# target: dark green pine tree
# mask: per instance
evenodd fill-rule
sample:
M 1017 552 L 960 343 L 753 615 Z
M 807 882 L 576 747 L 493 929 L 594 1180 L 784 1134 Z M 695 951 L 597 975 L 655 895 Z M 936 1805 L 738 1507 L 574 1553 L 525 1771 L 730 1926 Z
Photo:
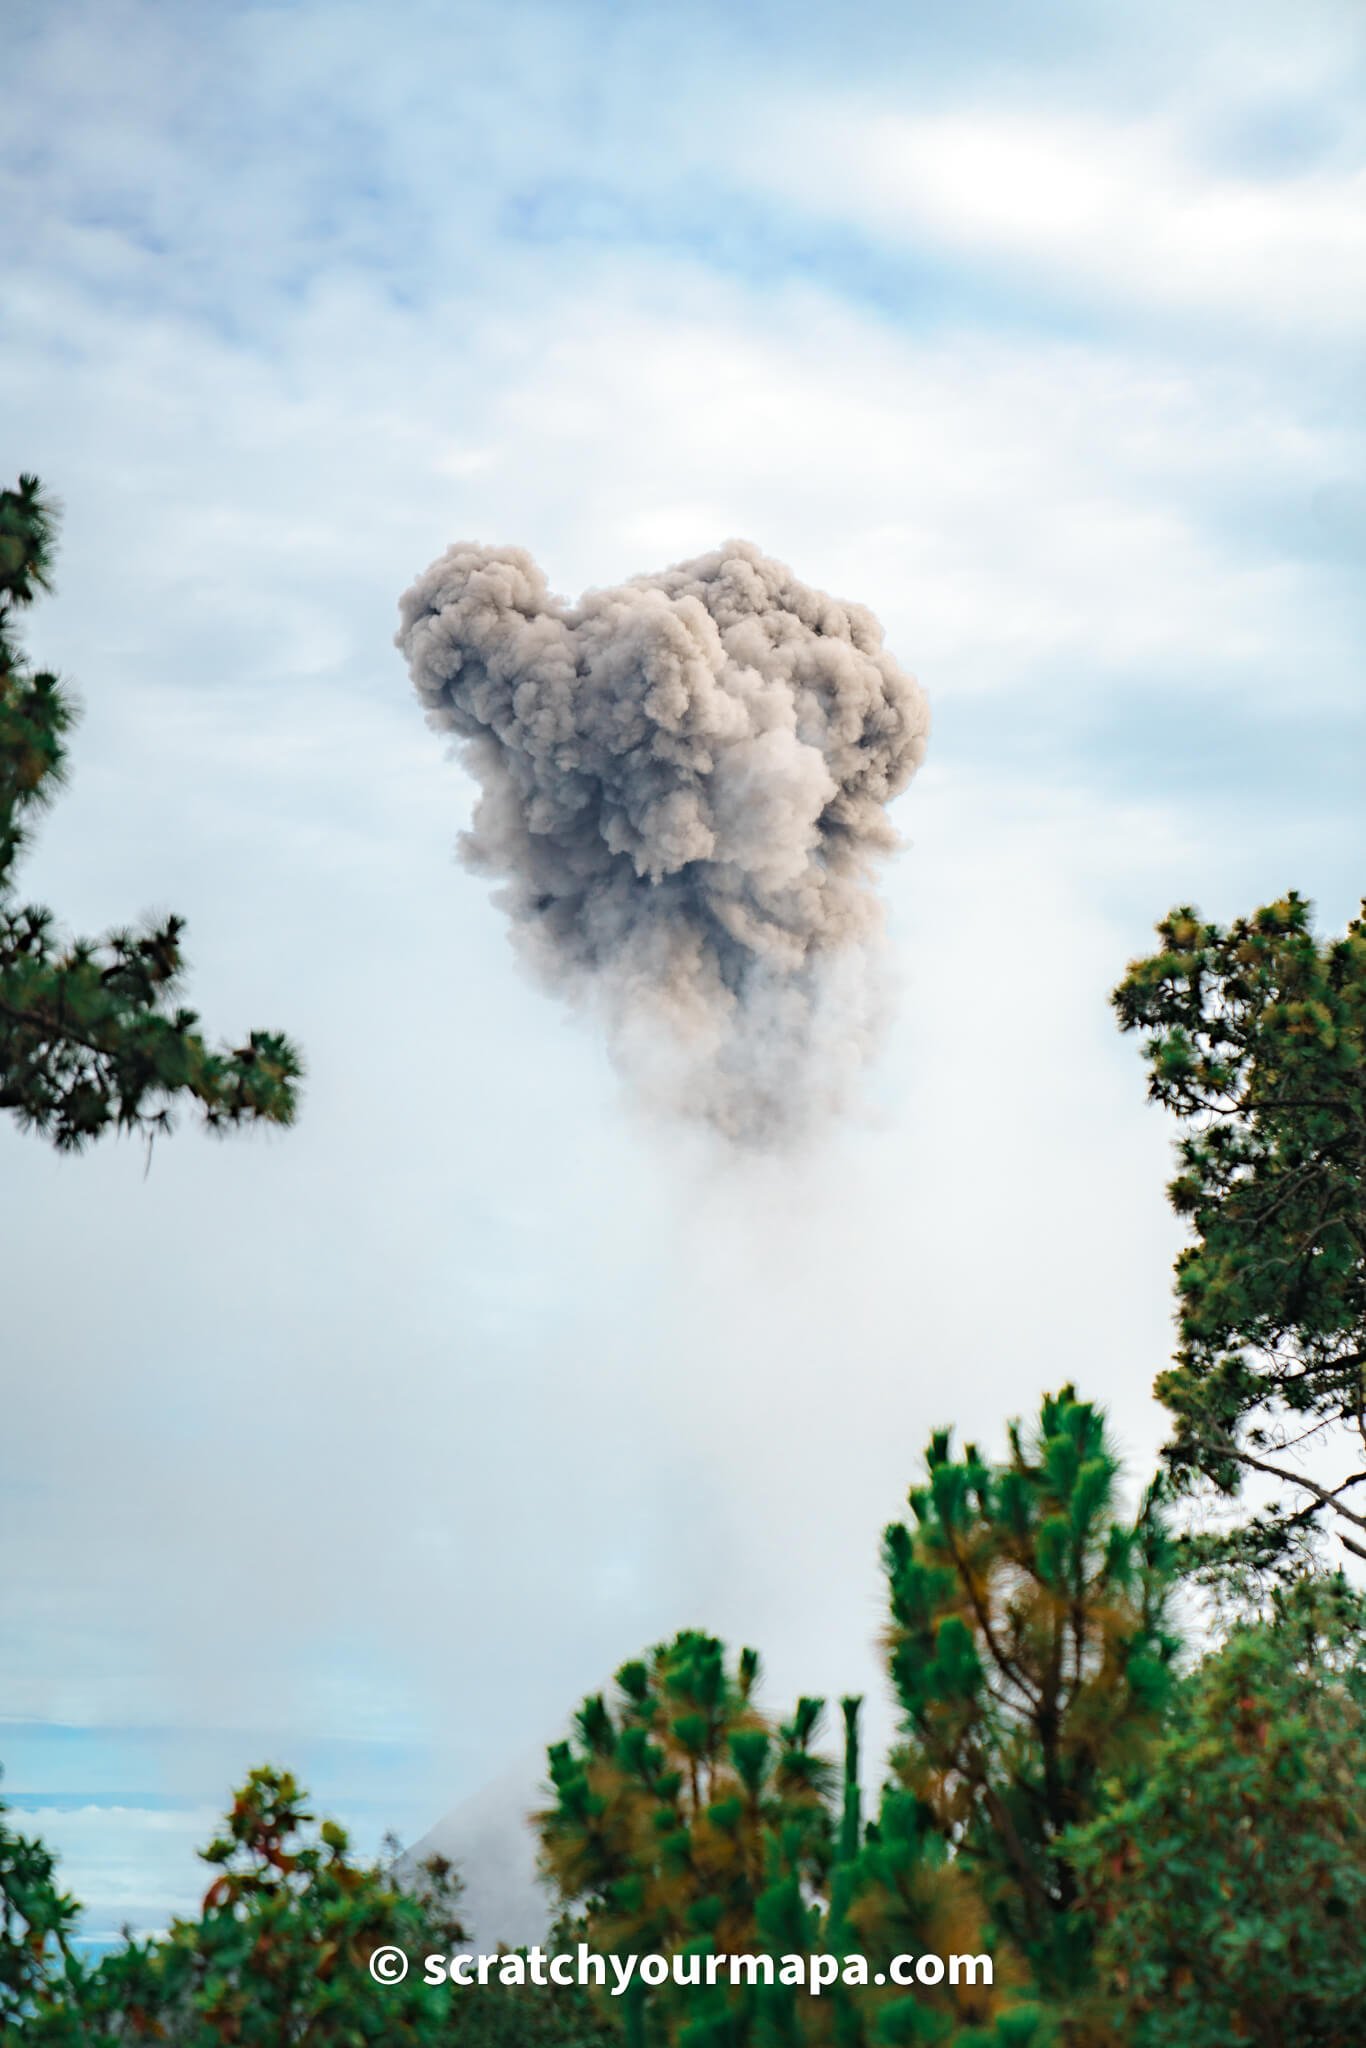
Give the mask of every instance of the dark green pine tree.
M 197 1015 L 181 1003 L 183 920 L 173 916 L 147 928 L 115 930 L 95 940 L 62 936 L 49 910 L 17 899 L 14 873 L 37 814 L 61 786 L 75 713 L 70 695 L 54 673 L 28 666 L 16 642 L 16 616 L 49 586 L 55 519 L 35 477 L 22 476 L 17 489 L 0 491 L 0 1107 L 63 1150 L 74 1150 L 110 1130 L 136 1131 L 149 1138 L 169 1128 L 174 1105 L 190 1102 L 207 1128 L 219 1130 L 259 1121 L 285 1125 L 293 1121 L 302 1062 L 291 1041 L 277 1032 L 253 1031 L 237 1047 L 211 1047 L 200 1034 Z
M 1149 1503 L 1130 1521 L 1118 1510 L 1118 1471 L 1098 1410 L 1067 1389 L 1044 1400 L 1033 1432 L 1011 1425 L 1009 1457 L 993 1465 L 970 1444 L 955 1457 L 947 1431 L 930 1440 L 926 1482 L 911 1491 L 912 1523 L 891 1525 L 883 1543 L 893 1620 L 887 1644 L 905 1732 L 869 1873 L 852 1911 L 865 1928 L 895 1923 L 902 1904 L 895 1892 L 907 1872 L 926 1887 L 925 1908 L 944 1895 L 915 1840 L 928 1825 L 951 1851 L 953 1884 L 969 1883 L 985 1905 L 990 1942 L 1004 1973 L 1015 1956 L 1048 2002 L 1079 2014 L 1091 1980 L 1091 1933 L 1066 1845 L 1067 1831 L 1100 1812 L 1109 1785 L 1140 1761 L 1159 1726 L 1176 1644 L 1166 1629 L 1169 1543 Z M 1064 2037 L 1077 2042 L 1099 2039 L 1078 2021 Z
M 1156 1384 L 1177 1425 L 1166 1457 L 1180 1484 L 1233 1496 L 1249 1473 L 1282 1489 L 1280 1500 L 1240 1531 L 1202 1546 L 1215 1571 L 1231 1559 L 1259 1568 L 1302 1564 L 1306 1538 L 1330 1529 L 1346 1550 L 1366 1560 L 1366 918 L 1353 921 L 1340 939 L 1318 941 L 1307 902 L 1293 893 L 1224 929 L 1181 907 L 1161 922 L 1161 950 L 1132 964 L 1113 998 L 1124 1030 L 1144 1030 L 1150 1096 L 1179 1118 L 1179 1172 L 1168 1193 L 1193 1233 L 1176 1264 L 1180 1340 L 1174 1364 Z

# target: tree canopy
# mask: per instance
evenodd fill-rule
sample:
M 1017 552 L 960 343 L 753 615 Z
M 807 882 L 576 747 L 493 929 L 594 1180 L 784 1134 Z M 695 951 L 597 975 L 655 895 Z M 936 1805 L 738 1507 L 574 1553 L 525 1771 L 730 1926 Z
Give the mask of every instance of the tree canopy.
M 442 1913 L 400 1890 L 383 1871 L 353 1861 L 345 1832 L 330 1821 L 315 1825 L 300 1788 L 288 1772 L 255 1770 L 234 1799 L 223 1834 L 202 1852 L 213 1873 L 199 1918 L 174 1920 L 165 1936 L 126 1944 L 89 1966 L 77 1961 L 64 1938 L 62 1967 L 39 1986 L 29 1983 L 8 2016 L 12 2032 L 0 2038 L 36 2042 L 47 2048 L 99 2048 L 128 2039 L 163 2040 L 194 2048 L 307 2041 L 311 2048 L 349 2048 L 360 2042 L 426 2043 L 445 2012 L 445 1995 L 416 1977 L 400 1986 L 376 1984 L 368 1970 L 369 1956 L 380 1945 L 425 1948 Z M 38 1899 L 36 1926 L 59 1918 L 62 1908 L 50 1875 L 28 1895 Z M 443 1933 L 460 1937 L 459 1924 L 445 1912 Z
M 549 1756 L 550 1802 L 536 1818 L 544 1865 L 566 1911 L 551 1947 L 677 1959 L 685 1974 L 625 1997 L 581 1987 L 539 1988 L 518 1968 L 477 1989 L 372 1980 L 367 1959 L 388 1944 L 413 1958 L 460 1943 L 459 1885 L 447 1864 L 414 1881 L 354 1858 L 342 1828 L 314 1820 L 294 1779 L 276 1769 L 253 1771 L 204 1856 L 212 1876 L 199 1914 L 87 1964 L 75 1952 L 76 1909 L 43 1846 L 0 1827 L 0 2045 L 95 2048 L 141 2039 L 205 2048 L 285 2041 L 309 2048 L 395 2041 L 423 2048 L 812 2048 L 1272 2048 L 1346 2048 L 1360 2038 L 1366 1976 L 1366 1608 L 1343 1581 L 1315 1574 L 1276 1594 L 1270 1618 L 1243 1624 L 1176 1674 L 1168 1539 L 1150 1502 L 1126 1516 L 1100 1412 L 1064 1388 L 995 1460 L 936 1433 L 908 1523 L 888 1531 L 889 1663 L 904 1722 L 873 1817 L 864 1825 L 858 1786 L 858 1701 L 845 1701 L 843 1774 L 820 1751 L 821 1703 L 805 1698 L 780 1722 L 758 1704 L 759 1658 L 690 1629 L 620 1668 L 611 1696 L 591 1694 Z M 700 1964 L 710 1956 L 822 1955 L 839 1967 L 823 1995 L 763 1974 L 708 1984 Z M 990 1957 L 990 1978 L 894 1983 L 893 1957 Z
M 73 1151 L 110 1130 L 136 1131 L 148 1138 L 169 1129 L 176 1104 L 189 1103 L 207 1129 L 223 1130 L 251 1123 L 290 1124 L 295 1115 L 302 1060 L 290 1040 L 278 1031 L 251 1030 L 237 1045 L 214 1047 L 201 1035 L 197 1014 L 182 1002 L 184 919 L 171 915 L 154 924 L 117 929 L 94 939 L 64 937 L 48 909 L 17 898 L 14 872 L 38 814 L 65 781 L 68 737 L 76 718 L 71 694 L 54 672 L 29 666 L 16 641 L 17 615 L 49 587 L 55 537 L 55 512 L 33 476 L 24 475 L 15 490 L 0 491 L 0 1107 L 62 1150 Z
M 5 1821 L 6 1805 L 0 1800 L 0 2042 L 45 1999 L 72 1962 L 70 1943 L 79 1915 L 79 1902 L 58 1887 L 55 1858 L 42 1842 L 14 1832 Z
M 1342 1582 L 1308 1580 L 1277 1596 L 1270 1617 L 1241 1627 L 1183 1683 L 1160 1741 L 1128 1798 L 1072 1838 L 1084 1899 L 1100 1924 L 1097 1969 L 1126 2048 L 1220 2048 L 1237 2041 L 1277 2048 L 1356 2048 L 1366 2023 L 1366 1609 Z
M 307 1811 L 304 1791 L 288 1772 L 265 1768 L 253 1771 L 233 1799 L 222 1833 L 201 1852 L 212 1874 L 199 1915 L 175 1920 L 161 1937 L 132 1939 L 91 1964 L 80 1961 L 71 1946 L 77 1907 L 57 1886 L 54 1861 L 41 1845 L 8 1833 L 0 1819 L 0 2043 L 5 2048 L 112 2048 L 127 2041 L 166 2042 L 181 2048 L 358 2048 L 362 2045 L 432 2048 L 605 2048 L 620 2035 L 614 2014 L 599 2011 L 572 1986 L 547 1997 L 494 1982 L 464 1991 L 430 1983 L 416 1966 L 400 1982 L 376 1981 L 368 1965 L 375 1950 L 395 1946 L 414 1963 L 428 1953 L 449 1954 L 468 1937 L 459 1915 L 460 1878 L 443 1859 L 431 1859 L 400 1883 L 391 1869 L 355 1858 L 344 1829 Z
M 1023 1956 L 1033 1980 L 1051 1995 L 1071 1995 L 1090 1980 L 1089 1925 L 1077 1911 L 1077 1884 L 1067 1847 L 1068 1830 L 1094 1813 L 1105 1781 L 1134 1766 L 1160 1726 L 1177 1641 L 1166 1624 L 1171 1577 L 1169 1540 L 1150 1499 L 1131 1520 L 1119 1512 L 1119 1465 L 1107 1442 L 1101 1412 L 1068 1389 L 1043 1401 L 1033 1430 L 1010 1425 L 1008 1458 L 993 1464 L 971 1443 L 956 1457 L 948 1432 L 935 1433 L 927 1451 L 925 1481 L 911 1490 L 912 1522 L 891 1525 L 883 1541 L 891 1611 L 889 1669 L 903 1713 L 904 1744 L 893 1758 L 893 1770 L 981 1892 L 995 1934 Z
M 823 1724 L 823 1702 L 803 1697 L 785 1721 L 770 1719 L 758 1705 L 759 1659 L 749 1650 L 732 1661 L 718 1639 L 688 1630 L 618 1671 L 614 1698 L 593 1695 L 580 1707 L 571 1736 L 548 1751 L 553 1803 L 537 1816 L 544 1871 L 598 1949 L 624 1955 L 664 1954 L 689 1977 L 621 2000 L 628 2048 L 860 2048 L 865 2044 L 956 2042 L 960 2048 L 1045 2048 L 1045 2017 L 1026 1999 L 1023 1973 L 1004 1967 L 998 1980 L 918 1986 L 909 1994 L 885 1975 L 892 1957 L 922 1953 L 980 1955 L 988 1946 L 986 1917 L 973 1883 L 950 1866 L 941 1838 L 920 1823 L 920 1808 L 894 1788 L 865 1834 L 857 1785 L 859 1699 L 843 1701 L 844 1772 L 815 1749 Z M 832 1975 L 820 1996 L 783 1981 L 705 1982 L 707 1957 L 785 1958 L 810 1955 L 827 1957 Z
M 809 1903 L 825 1887 L 838 1840 L 833 1770 L 813 1747 L 824 1714 L 821 1701 L 802 1698 L 788 1722 L 777 1727 L 760 1712 L 755 1697 L 760 1660 L 748 1649 L 732 1662 L 719 1640 L 690 1629 L 618 1670 L 613 1701 L 594 1694 L 579 1709 L 572 1735 L 548 1752 L 554 1802 L 538 1818 L 544 1868 L 564 1902 L 582 1910 L 590 1941 L 604 1951 L 633 1954 L 796 1952 L 818 1946 L 818 1924 Z M 765 2005 L 764 1991 L 705 1995 L 670 1987 L 652 2002 L 657 2038 L 686 2039 L 696 2048 L 748 2039 L 744 2011 Z M 638 1998 L 628 2005 L 628 2025 L 644 2040 Z M 796 2003 L 776 1990 L 768 2005 Z
M 1340 939 L 1317 940 L 1308 903 L 1294 893 L 1225 928 L 1179 908 L 1160 923 L 1161 949 L 1132 964 L 1113 998 L 1124 1030 L 1144 1030 L 1150 1096 L 1180 1119 L 1179 1171 L 1168 1192 L 1193 1233 L 1176 1264 L 1180 1347 L 1156 1389 L 1176 1419 L 1167 1459 L 1180 1484 L 1207 1481 L 1228 1496 L 1252 1473 L 1290 1490 L 1243 1531 L 1236 1547 L 1253 1562 L 1294 1561 L 1315 1525 L 1331 1528 L 1344 1549 L 1366 1560 L 1366 922 L 1357 918 Z

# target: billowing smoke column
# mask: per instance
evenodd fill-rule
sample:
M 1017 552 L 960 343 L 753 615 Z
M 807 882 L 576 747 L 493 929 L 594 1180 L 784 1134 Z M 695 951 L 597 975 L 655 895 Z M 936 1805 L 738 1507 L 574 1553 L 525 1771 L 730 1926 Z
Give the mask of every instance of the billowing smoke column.
M 455 544 L 403 595 L 398 640 L 431 725 L 453 735 L 483 792 L 460 851 L 469 866 L 503 881 L 498 895 L 520 946 L 549 984 L 602 1010 L 617 1057 L 644 1092 L 745 1142 L 788 1137 L 838 1105 L 871 1046 L 879 1008 L 870 953 L 881 923 L 872 870 L 897 843 L 885 810 L 921 762 L 929 721 L 923 693 L 886 652 L 873 614 L 810 589 L 748 542 L 735 541 L 697 560 L 562 604 L 524 550 Z

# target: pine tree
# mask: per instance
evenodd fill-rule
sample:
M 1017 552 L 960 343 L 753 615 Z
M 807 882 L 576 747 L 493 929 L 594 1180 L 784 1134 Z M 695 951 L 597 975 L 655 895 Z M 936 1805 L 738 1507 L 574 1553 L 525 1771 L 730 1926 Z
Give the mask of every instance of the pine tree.
M 595 1694 L 579 1710 L 573 1735 L 548 1752 L 554 1803 L 538 1816 L 543 1867 L 566 1904 L 583 1912 L 594 1947 L 618 1955 L 683 1954 L 704 1963 L 708 1955 L 796 1953 L 820 1944 L 820 1920 L 814 1902 L 826 1889 L 836 1843 L 833 1770 L 814 1748 L 822 1716 L 821 1702 L 803 1698 L 789 1721 L 775 1728 L 755 1704 L 760 1659 L 748 1649 L 731 1666 L 720 1641 L 697 1631 L 686 1631 L 618 1670 L 614 1700 Z M 796 2001 L 779 1986 L 731 1989 L 727 1981 L 713 1988 L 667 1985 L 628 2002 L 628 2043 L 677 2042 L 684 2048 L 735 2048 L 747 2041 L 797 2039 Z
M 173 916 L 147 928 L 114 930 L 95 940 L 63 938 L 46 908 L 17 900 L 13 874 L 36 816 L 65 779 L 67 737 L 76 719 L 71 697 L 55 673 L 27 665 L 15 640 L 16 615 L 49 587 L 56 519 L 35 478 L 25 475 L 16 490 L 0 491 L 0 1107 L 63 1150 L 75 1150 L 109 1130 L 137 1131 L 149 1139 L 170 1127 L 173 1104 L 190 1101 L 206 1128 L 221 1130 L 257 1121 L 288 1125 L 295 1113 L 301 1059 L 289 1040 L 277 1032 L 254 1031 L 237 1047 L 213 1048 L 200 1036 L 197 1015 L 181 1003 L 183 919 Z
M 865 1960 L 870 1983 L 853 1999 L 845 1999 L 836 2034 L 838 2048 L 868 2044 L 955 2044 L 955 2048 L 1003 2048 L 1004 2043 L 1041 2044 L 1049 2038 L 1045 2019 L 1031 1993 L 1027 1969 L 996 1937 L 979 1887 L 963 1861 L 954 1855 L 925 1803 L 895 1781 L 884 1788 L 880 1810 L 853 1865 L 841 1869 L 838 1881 L 847 1894 L 847 1941 Z M 920 1956 L 986 1958 L 991 1964 L 936 1986 L 898 1987 L 888 1976 L 893 1957 Z
M 1215 1563 L 1231 1554 L 1258 1566 L 1303 1563 L 1304 1536 L 1330 1527 L 1346 1550 L 1366 1560 L 1366 919 L 1353 921 L 1342 938 L 1321 944 L 1314 936 L 1309 904 L 1294 894 L 1224 928 L 1178 908 L 1158 927 L 1163 946 L 1132 965 L 1113 998 L 1124 1030 L 1144 1029 L 1150 1095 L 1181 1121 L 1180 1170 L 1169 1191 L 1173 1206 L 1192 1226 L 1193 1240 L 1178 1257 L 1179 1349 L 1156 1388 L 1177 1422 L 1167 1461 L 1182 1486 L 1206 1482 L 1230 1497 L 1251 1472 L 1290 1488 L 1288 1504 L 1274 1504 L 1229 1543 L 1203 1546 Z
M 1132 1522 L 1117 1510 L 1118 1469 L 1098 1410 L 1067 1389 L 1044 1400 L 1033 1434 L 1011 1425 L 1009 1458 L 993 1466 L 971 1444 L 956 1458 L 947 1431 L 934 1435 L 927 1450 L 927 1481 L 911 1491 L 912 1523 L 891 1525 L 883 1541 L 892 1615 L 888 1641 L 891 1674 L 903 1715 L 904 1743 L 892 1761 L 898 1788 L 883 1811 L 881 1854 L 916 1869 L 915 1836 L 928 1823 L 952 1853 L 955 1884 L 968 1880 L 984 1903 L 994 1945 L 1021 1958 L 1045 1997 L 1073 2001 L 1089 1981 L 1090 1937 L 1066 1843 L 1068 1830 L 1098 1813 L 1106 1782 L 1132 1764 L 1155 1733 L 1169 1688 L 1175 1641 L 1167 1632 L 1168 1542 L 1150 1500 Z

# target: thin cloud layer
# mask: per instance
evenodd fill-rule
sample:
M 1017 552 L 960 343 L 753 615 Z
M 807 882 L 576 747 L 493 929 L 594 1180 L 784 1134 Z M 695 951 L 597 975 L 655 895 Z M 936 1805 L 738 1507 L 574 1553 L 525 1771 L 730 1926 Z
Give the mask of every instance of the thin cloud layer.
M 1022 272 L 1031 282 L 1081 298 L 1123 300 L 1144 310 L 1210 316 L 1272 334 L 1317 329 L 1320 343 L 1359 336 L 1366 323 L 1366 262 L 1361 225 L 1366 199 L 1366 174 L 1358 159 L 1251 174 L 1199 163 L 1171 120 L 1104 120 L 989 106 L 908 116 L 866 103 L 819 110 L 785 109 L 753 152 L 752 173 L 804 207 L 848 221 L 891 241 L 948 248 Z

